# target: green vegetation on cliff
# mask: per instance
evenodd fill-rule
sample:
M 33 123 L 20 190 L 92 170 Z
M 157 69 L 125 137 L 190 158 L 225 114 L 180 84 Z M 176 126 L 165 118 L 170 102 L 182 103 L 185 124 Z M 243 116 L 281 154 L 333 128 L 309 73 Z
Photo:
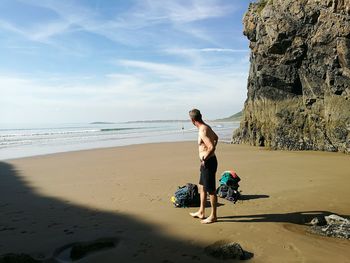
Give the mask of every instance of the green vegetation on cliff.
M 239 112 L 231 116 L 224 118 L 220 119 L 216 119 L 215 121 L 228 122 L 237 121 L 241 121 L 242 119 L 242 111 Z
M 257 6 L 257 13 L 259 13 L 260 15 L 261 12 L 265 7 L 268 3 L 272 3 L 270 4 L 274 3 L 272 1 L 274 0 L 258 0 L 256 4 Z

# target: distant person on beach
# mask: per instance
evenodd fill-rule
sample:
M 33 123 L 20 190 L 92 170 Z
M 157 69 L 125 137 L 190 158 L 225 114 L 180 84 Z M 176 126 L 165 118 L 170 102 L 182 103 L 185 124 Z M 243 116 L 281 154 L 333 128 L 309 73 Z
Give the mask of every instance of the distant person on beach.
M 201 163 L 200 168 L 199 193 L 200 191 L 200 207 L 198 211 L 190 214 L 193 217 L 202 219 L 200 223 L 207 224 L 213 223 L 217 221 L 217 205 L 216 184 L 216 180 L 215 176 L 217 169 L 218 164 L 217 159 L 215 153 L 216 146 L 218 141 L 218 137 L 211 127 L 205 123 L 202 119 L 202 115 L 198 109 L 192 109 L 189 113 L 192 122 L 198 129 L 198 135 L 199 157 Z M 207 193 L 209 193 L 211 206 L 211 213 L 209 217 L 205 218 L 205 208 L 207 197 Z

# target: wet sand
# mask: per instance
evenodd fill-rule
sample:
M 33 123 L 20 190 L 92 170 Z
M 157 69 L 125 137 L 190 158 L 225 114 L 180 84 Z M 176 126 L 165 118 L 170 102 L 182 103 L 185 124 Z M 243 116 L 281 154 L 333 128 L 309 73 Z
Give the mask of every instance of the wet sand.
M 191 218 L 188 213 L 196 211 L 196 208 L 174 208 L 170 200 L 177 187 L 188 182 L 198 183 L 199 164 L 196 142 L 182 142 L 139 145 L 64 153 L 26 158 L 0 162 L 0 254 L 11 253 L 26 253 L 43 260 L 51 258 L 59 249 L 70 243 L 95 240 L 101 238 L 113 238 L 116 242 L 114 248 L 91 254 L 76 262 L 222 262 L 206 255 L 203 248 L 218 241 L 237 242 L 253 256 L 249 262 L 350 262 L 350 241 L 308 234 L 306 223 L 315 216 L 333 213 L 344 216 L 350 216 L 350 157 L 340 153 L 274 151 L 242 145 L 218 144 L 217 155 L 219 163 L 217 181 L 224 170 L 235 169 L 242 180 L 240 184 L 243 199 L 235 204 L 219 198 L 218 223 L 203 226 L 198 219 Z

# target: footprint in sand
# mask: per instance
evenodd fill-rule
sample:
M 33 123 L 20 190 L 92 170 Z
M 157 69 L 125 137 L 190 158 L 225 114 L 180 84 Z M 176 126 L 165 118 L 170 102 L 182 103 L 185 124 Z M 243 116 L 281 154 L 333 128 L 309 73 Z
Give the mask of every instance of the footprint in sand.
M 182 254 L 182 257 L 188 257 L 192 260 L 196 260 L 200 261 L 200 257 L 196 255 L 184 254 Z
M 115 248 L 119 242 L 119 239 L 115 238 L 103 238 L 89 242 L 79 242 L 66 245 L 56 250 L 53 256 L 55 260 L 59 262 L 70 263 L 88 256 L 91 254 L 96 253 L 103 250 Z
M 66 229 L 62 231 L 67 235 L 71 235 L 75 233 L 74 232 L 68 229 Z
M 56 222 L 50 224 L 46 227 L 50 228 L 53 227 L 60 225 L 60 223 L 54 223 Z
M 153 247 L 151 244 L 145 242 L 141 242 L 140 245 L 141 248 L 145 249 L 149 249 Z
M 143 254 L 145 254 L 149 252 L 147 251 L 153 247 L 152 245 L 145 242 L 141 242 L 139 245 L 139 249 L 136 251 L 137 252 L 132 255 L 135 257 L 136 257 L 140 255 L 140 253 Z
M 13 227 L 2 227 L 4 228 L 0 229 L 0 233 L 2 231 L 12 231 L 17 229 Z
M 305 262 L 305 258 L 303 257 L 301 252 L 293 243 L 289 243 L 285 248 L 288 250 L 289 250 L 295 254 L 296 258 L 296 262 Z

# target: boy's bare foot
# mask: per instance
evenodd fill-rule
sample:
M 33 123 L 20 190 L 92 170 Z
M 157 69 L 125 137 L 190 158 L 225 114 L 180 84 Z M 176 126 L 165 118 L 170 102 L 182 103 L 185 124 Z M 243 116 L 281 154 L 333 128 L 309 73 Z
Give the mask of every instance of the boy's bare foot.
M 217 218 L 211 217 L 209 217 L 203 220 L 201 220 L 201 223 L 204 224 L 210 224 L 216 222 L 217 222 Z
M 194 212 L 192 213 L 188 213 L 194 218 L 204 219 L 205 217 L 203 213 L 198 212 Z

